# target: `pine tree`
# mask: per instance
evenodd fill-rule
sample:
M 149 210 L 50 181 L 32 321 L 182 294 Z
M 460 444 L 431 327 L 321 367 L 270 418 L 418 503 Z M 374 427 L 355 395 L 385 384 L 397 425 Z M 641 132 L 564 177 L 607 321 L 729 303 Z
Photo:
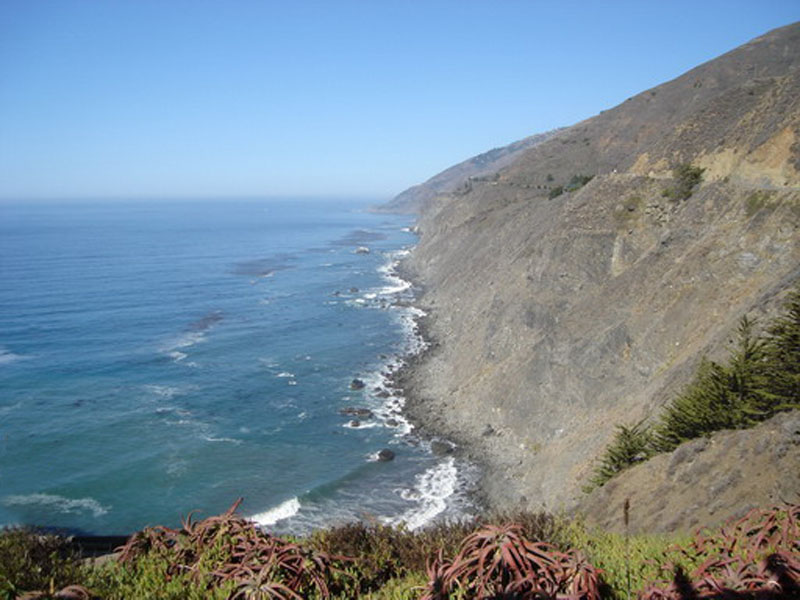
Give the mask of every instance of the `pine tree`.
M 599 487 L 618 473 L 641 461 L 645 460 L 650 457 L 651 435 L 649 428 L 642 421 L 632 426 L 620 425 L 615 426 L 617 430 L 612 442 L 606 449 L 598 464 L 594 470 L 594 474 L 590 481 L 590 488 Z
M 635 463 L 658 453 L 672 451 L 683 442 L 726 429 L 739 429 L 751 427 L 781 411 L 800 408 L 800 286 L 789 297 L 784 315 L 772 321 L 765 336 L 754 335 L 754 322 L 746 317 L 741 318 L 737 331 L 737 336 L 726 363 L 722 364 L 703 358 L 691 382 L 664 409 L 653 427 L 644 426 L 642 422 L 630 427 L 619 425 L 612 443 L 608 446 L 596 467 L 588 489 L 601 486 L 615 475 Z
M 730 386 L 731 377 L 728 369 L 713 361 L 703 358 L 694 377 L 681 394 L 671 401 L 662 414 L 654 430 L 653 447 L 657 452 L 669 452 L 685 441 L 709 434 L 714 431 L 735 427 L 737 422 L 735 400 L 731 393 Z
M 776 396 L 771 390 L 767 364 L 766 341 L 754 335 L 754 322 L 744 316 L 739 323 L 737 341 L 729 361 L 729 387 L 732 398 L 732 409 L 735 410 L 733 428 L 747 428 L 770 417 L 775 412 Z
M 778 410 L 800 407 L 800 288 L 791 294 L 785 306 L 786 314 L 776 319 L 768 330 L 767 344 L 765 349 L 768 363 L 768 373 L 770 380 L 770 387 L 776 397 L 775 403 Z

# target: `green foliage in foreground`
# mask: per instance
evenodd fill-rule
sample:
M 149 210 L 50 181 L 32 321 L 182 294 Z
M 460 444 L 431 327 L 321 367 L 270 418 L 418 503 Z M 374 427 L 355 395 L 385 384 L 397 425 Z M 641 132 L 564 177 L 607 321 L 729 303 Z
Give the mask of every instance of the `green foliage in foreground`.
M 785 313 L 773 321 L 762 336 L 754 334 L 754 323 L 745 317 L 741 321 L 726 363 L 722 364 L 706 359 L 702 360 L 691 382 L 664 409 L 651 426 L 640 423 L 633 426 L 618 425 L 615 437 L 598 460 L 586 491 L 599 487 L 620 472 L 658 453 L 670 452 L 683 442 L 726 429 L 742 429 L 751 427 L 782 411 L 800 408 L 800 290 L 794 290 L 785 306 Z
M 20 529 L 0 531 L 0 598 L 12 599 L 37 589 L 41 592 L 27 598 L 212 600 L 313 598 L 387 600 L 435 600 L 478 599 L 552 600 L 569 597 L 584 600 L 639 598 L 643 600 L 680 600 L 705 597 L 720 590 L 730 598 L 779 598 L 800 590 L 800 505 L 785 505 L 753 511 L 719 529 L 698 532 L 693 536 L 620 535 L 589 528 L 582 520 L 527 513 L 496 516 L 492 525 L 480 519 L 471 523 L 445 524 L 418 532 L 374 524 L 355 524 L 315 532 L 310 538 L 292 541 L 270 536 L 231 512 L 195 523 L 187 522 L 182 529 L 150 528 L 133 536 L 117 559 L 98 564 L 82 562 L 64 539 Z M 343 572 L 324 568 L 324 580 L 309 586 L 310 579 L 293 575 L 320 573 L 319 556 L 348 565 Z M 252 580 L 244 587 L 241 580 L 221 577 L 239 570 Z M 269 577 L 256 577 L 269 564 L 290 568 L 285 573 L 271 568 Z M 306 556 L 305 562 L 293 562 L 298 550 Z M 348 557 L 333 554 L 347 549 Z
M 0 533 L 0 598 L 13 598 L 22 591 L 38 589 L 60 589 L 81 580 L 83 573 L 76 552 L 72 550 L 64 538 L 29 528 L 4 529 Z

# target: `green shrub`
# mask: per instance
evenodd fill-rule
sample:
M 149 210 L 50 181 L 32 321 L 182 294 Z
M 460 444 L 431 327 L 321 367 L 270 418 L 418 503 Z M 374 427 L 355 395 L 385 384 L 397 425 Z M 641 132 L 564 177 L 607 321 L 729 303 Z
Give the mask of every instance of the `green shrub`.
M 748 217 L 752 217 L 769 203 L 771 195 L 768 191 L 759 190 L 751 193 L 746 199 L 746 213 Z
M 674 168 L 672 172 L 673 177 L 676 182 L 674 187 L 665 188 L 662 192 L 662 196 L 675 200 L 684 200 L 689 198 L 692 194 L 696 186 L 701 183 L 703 174 L 705 169 L 694 166 L 688 163 L 684 163 Z
M 567 184 L 564 188 L 564 191 L 571 192 L 579 189 L 584 186 L 592 180 L 594 176 L 592 175 L 584 175 L 576 174 L 578 175 L 573 175 Z
M 589 526 L 580 518 L 572 520 L 569 527 L 569 542 L 571 546 L 582 550 L 590 562 L 601 570 L 604 584 L 603 597 L 613 599 L 633 598 L 661 575 L 663 564 L 675 564 L 687 569 L 694 568 L 696 561 L 684 555 L 679 549 L 689 543 L 691 536 L 684 534 L 652 534 L 627 536 Z
M 188 565 L 182 570 L 177 568 L 174 558 L 152 555 L 140 556 L 134 563 L 122 563 L 112 560 L 88 570 L 83 583 L 86 587 L 103 600 L 125 600 L 137 598 L 149 598 L 163 600 L 226 600 L 234 592 L 235 586 L 233 581 L 211 585 L 207 581 L 199 580 Z
M 79 583 L 84 576 L 79 557 L 65 538 L 30 528 L 11 528 L 0 530 L 0 597 L 15 597 L 24 591 L 47 590 L 58 590 L 67 586 Z
M 552 188 L 548 194 L 548 199 L 553 199 L 561 195 L 564 191 L 564 187 L 562 186 L 557 186 Z

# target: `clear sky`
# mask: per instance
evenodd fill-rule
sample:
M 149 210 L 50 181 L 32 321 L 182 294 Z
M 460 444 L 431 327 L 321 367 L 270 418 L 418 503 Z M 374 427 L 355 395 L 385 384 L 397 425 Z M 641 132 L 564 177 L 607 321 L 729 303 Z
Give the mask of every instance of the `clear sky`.
M 635 2 L 472 0 L 323 1 L 281 0 L 0 0 L 0 198 L 347 195 L 386 199 L 465 158 L 526 136 L 583 120 L 774 28 L 800 20 L 799 0 L 639 0 Z

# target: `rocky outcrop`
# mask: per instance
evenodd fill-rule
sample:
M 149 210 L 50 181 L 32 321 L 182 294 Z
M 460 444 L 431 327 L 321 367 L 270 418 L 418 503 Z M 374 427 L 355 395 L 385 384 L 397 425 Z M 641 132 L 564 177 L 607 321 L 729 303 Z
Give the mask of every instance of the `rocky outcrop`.
M 772 32 L 528 149 L 501 171 L 439 200 L 420 217 L 420 243 L 405 266 L 425 290 L 419 302 L 432 315 L 424 325 L 432 342 L 430 352 L 404 377 L 411 394 L 408 409 L 417 420 L 459 442 L 488 465 L 485 492 L 495 506 L 575 507 L 593 461 L 613 435 L 614 424 L 634 422 L 655 414 L 692 372 L 702 354 L 720 352 L 741 315 L 770 315 L 800 274 L 800 24 Z M 688 163 L 705 168 L 703 182 L 687 200 L 670 199 L 673 167 Z M 576 175 L 594 175 L 586 186 L 556 195 L 553 188 L 568 185 Z

